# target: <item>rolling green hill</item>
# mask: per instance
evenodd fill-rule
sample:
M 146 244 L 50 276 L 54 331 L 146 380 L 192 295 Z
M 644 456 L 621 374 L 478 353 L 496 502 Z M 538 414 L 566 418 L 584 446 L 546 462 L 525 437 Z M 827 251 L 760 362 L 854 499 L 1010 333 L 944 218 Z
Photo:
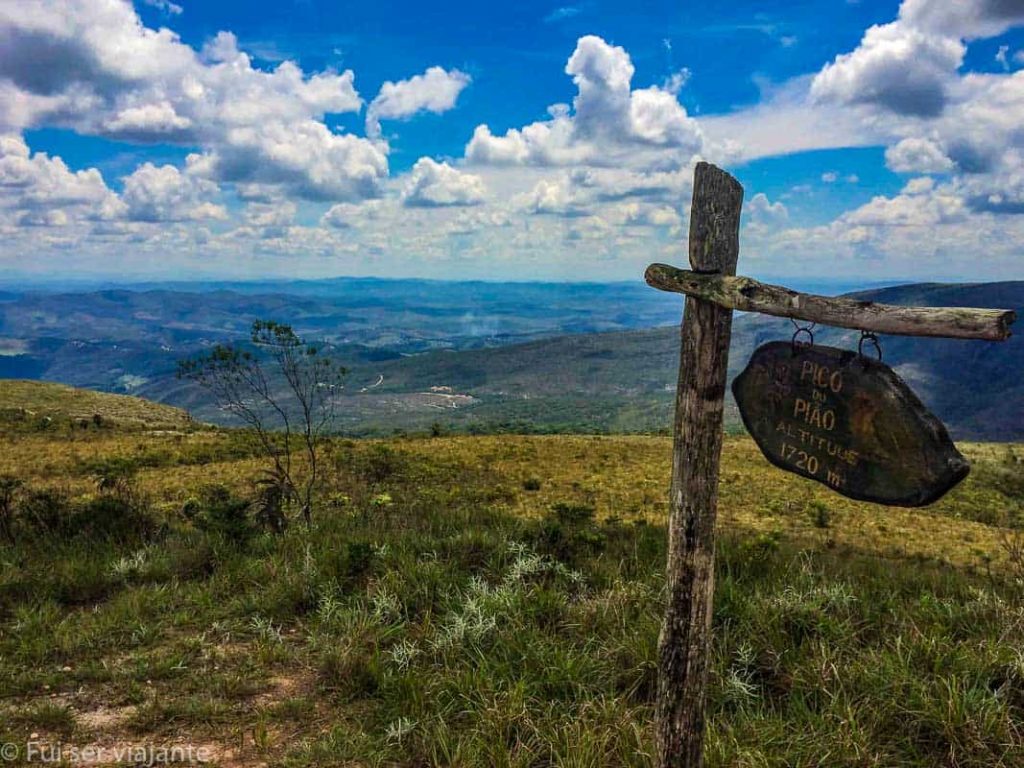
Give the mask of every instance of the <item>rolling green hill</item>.
M 181 409 L 129 396 L 99 392 L 48 382 L 9 380 L 0 380 L 0 420 L 10 426 L 21 424 L 28 426 L 82 420 L 95 424 L 112 424 L 121 427 L 138 427 L 150 429 L 177 429 L 187 427 L 194 423 L 190 415 Z

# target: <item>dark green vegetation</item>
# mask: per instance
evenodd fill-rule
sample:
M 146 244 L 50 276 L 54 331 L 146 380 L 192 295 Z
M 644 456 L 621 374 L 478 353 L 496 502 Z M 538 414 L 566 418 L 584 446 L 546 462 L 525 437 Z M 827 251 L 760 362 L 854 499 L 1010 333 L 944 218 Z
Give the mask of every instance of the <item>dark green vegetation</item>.
M 677 364 L 677 327 L 644 328 L 678 321 L 682 300 L 639 285 L 448 284 L 419 281 L 352 281 L 300 286 L 301 296 L 215 291 L 205 293 L 113 291 L 59 296 L 36 294 L 0 304 L 0 375 L 50 379 L 112 391 L 126 391 L 186 408 L 203 420 L 228 422 L 203 393 L 173 380 L 176 361 L 212 344 L 245 339 L 254 317 L 286 319 L 306 338 L 326 338 L 339 361 L 350 369 L 336 427 L 351 434 L 388 435 L 395 431 L 453 430 L 471 432 L 658 432 L 668 428 Z M 960 439 L 1014 440 L 1024 438 L 1024 420 L 1009 415 L 1024 412 L 1024 336 L 1019 334 L 1004 343 L 883 337 L 884 357 Z M 958 286 L 914 285 L 865 292 L 861 297 L 889 303 L 1024 308 L 1024 282 Z M 734 325 L 731 374 L 739 373 L 756 345 L 792 336 L 789 322 L 758 316 L 738 316 Z M 857 348 L 856 332 L 823 329 L 815 334 L 818 342 L 849 349 Z M 738 418 L 730 401 L 726 422 L 737 428 Z
M 212 430 L 133 432 L 64 426 L 34 433 L 0 431 L 0 473 L 24 480 L 10 505 L 15 544 L 0 542 L 0 742 L 24 743 L 29 736 L 78 745 L 183 744 L 207 746 L 220 765 L 642 766 L 650 764 L 656 644 L 662 607 L 668 441 L 658 438 L 428 438 L 373 442 L 332 441 L 312 529 L 292 524 L 282 536 L 265 531 L 250 503 L 260 463 L 237 451 L 240 435 Z M 933 511 L 886 510 L 829 496 L 812 483 L 769 469 L 746 438 L 732 438 L 725 445 L 707 757 L 711 766 L 1024 766 L 1024 564 L 1009 546 L 1024 509 L 1020 446 L 968 447 L 976 472 Z

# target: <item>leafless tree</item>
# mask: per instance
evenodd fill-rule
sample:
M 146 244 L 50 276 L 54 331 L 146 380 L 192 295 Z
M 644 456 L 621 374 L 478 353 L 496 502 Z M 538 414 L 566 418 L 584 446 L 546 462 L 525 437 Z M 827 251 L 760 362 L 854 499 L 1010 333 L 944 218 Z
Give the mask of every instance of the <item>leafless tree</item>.
M 259 513 L 272 528 L 280 531 L 286 522 L 280 506 L 290 501 L 298 504 L 305 522 L 310 526 L 314 495 L 319 477 L 321 442 L 334 417 L 337 398 L 346 371 L 325 355 L 325 345 L 305 342 L 289 325 L 258 319 L 251 328 L 251 350 L 234 345 L 217 345 L 209 351 L 179 362 L 178 376 L 193 381 L 211 393 L 221 409 L 237 417 L 250 429 L 262 451 L 273 464 L 260 484 Z M 305 467 L 293 462 L 293 454 L 297 449 L 305 455 Z

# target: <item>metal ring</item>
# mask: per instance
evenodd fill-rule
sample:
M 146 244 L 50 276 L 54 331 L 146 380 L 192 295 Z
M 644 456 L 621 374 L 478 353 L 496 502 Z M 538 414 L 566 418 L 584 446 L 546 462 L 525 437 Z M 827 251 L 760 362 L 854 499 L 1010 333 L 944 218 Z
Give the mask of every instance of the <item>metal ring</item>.
M 874 333 L 863 331 L 861 331 L 861 336 L 858 343 L 858 355 L 864 358 L 863 348 L 865 341 L 867 341 L 874 345 L 877 361 L 881 362 L 882 358 L 882 351 L 879 339 Z
M 794 349 L 798 347 L 811 347 L 814 343 L 814 337 L 813 330 L 817 324 L 813 322 L 808 325 L 799 325 L 794 318 L 790 318 L 795 330 L 791 339 L 791 343 Z M 806 334 L 808 341 L 799 341 L 800 334 Z
M 812 330 L 807 327 L 798 327 L 790 340 L 794 347 L 809 347 L 814 345 L 814 336 Z M 799 338 L 801 334 L 806 334 L 808 341 L 800 341 Z

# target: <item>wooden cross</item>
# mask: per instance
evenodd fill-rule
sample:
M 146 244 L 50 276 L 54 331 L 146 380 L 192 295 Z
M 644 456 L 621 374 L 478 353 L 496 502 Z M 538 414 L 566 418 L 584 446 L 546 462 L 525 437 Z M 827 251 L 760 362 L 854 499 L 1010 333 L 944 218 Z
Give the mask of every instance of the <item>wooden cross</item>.
M 658 648 L 659 668 L 656 735 L 657 763 L 661 768 L 696 768 L 701 765 L 705 724 L 705 698 L 713 598 L 715 528 L 727 366 L 733 310 L 749 311 L 865 331 L 901 335 L 996 340 L 1008 339 L 1016 313 L 1008 310 L 887 306 L 864 301 L 810 295 L 736 276 L 743 188 L 731 175 L 703 161 L 695 169 L 689 236 L 690 271 L 659 264 L 650 265 L 644 277 L 653 288 L 687 294 L 681 330 L 681 348 L 674 423 L 674 446 L 668 522 L 667 605 Z

